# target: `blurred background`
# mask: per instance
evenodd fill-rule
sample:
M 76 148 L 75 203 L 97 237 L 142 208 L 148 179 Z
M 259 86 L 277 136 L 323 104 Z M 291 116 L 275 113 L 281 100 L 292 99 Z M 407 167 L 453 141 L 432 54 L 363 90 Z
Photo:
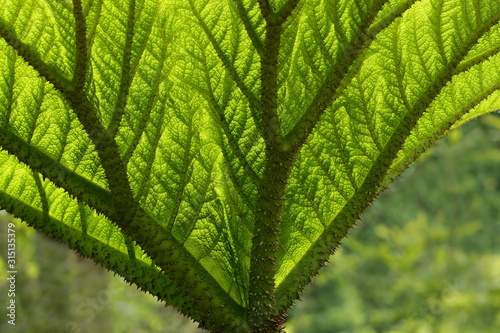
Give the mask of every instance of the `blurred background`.
M 482 117 L 453 132 L 431 149 L 384 192 L 363 216 L 331 261 L 330 265 L 322 270 L 290 313 L 286 331 L 290 333 L 364 333 L 387 332 L 447 333 L 452 332 L 466 333 L 497 332 L 500 325 L 500 113 Z M 0 297 L 2 310 L 7 307 L 6 252 L 6 226 L 9 221 L 15 222 L 17 236 L 16 327 L 7 324 L 6 310 L 1 311 L 0 332 L 82 332 L 157 332 L 178 333 L 203 332 L 189 320 L 126 283 L 120 278 L 31 229 L 4 212 L 0 212 Z

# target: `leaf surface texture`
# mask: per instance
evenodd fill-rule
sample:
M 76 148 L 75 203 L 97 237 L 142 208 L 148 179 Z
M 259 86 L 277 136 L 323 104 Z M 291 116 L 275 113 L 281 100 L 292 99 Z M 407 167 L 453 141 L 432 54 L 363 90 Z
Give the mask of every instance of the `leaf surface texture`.
M 119 274 L 217 332 L 218 320 L 205 318 L 205 313 L 222 316 L 229 326 L 246 330 L 253 233 L 259 205 L 259 190 L 268 181 L 265 171 L 270 130 L 294 155 L 280 219 L 274 286 L 277 312 L 285 312 L 375 197 L 437 139 L 469 120 L 500 109 L 500 2 L 483 0 L 392 0 L 229 1 L 219 0 L 151 1 L 13 1 L 1 0 L 0 29 L 0 206 Z M 266 28 L 273 19 L 281 28 L 275 80 L 277 87 L 277 124 L 268 127 L 263 88 L 262 61 L 267 55 Z M 114 143 L 132 195 L 118 200 L 95 133 L 102 132 Z M 80 78 L 84 78 L 82 94 L 100 125 L 91 130 L 83 121 L 73 98 Z M 123 205 L 133 207 L 130 225 L 120 221 L 115 212 Z M 85 26 L 85 36 L 78 35 L 74 3 L 80 4 Z M 85 74 L 79 73 L 79 53 L 85 64 Z M 83 40 L 87 51 L 82 54 L 75 40 Z

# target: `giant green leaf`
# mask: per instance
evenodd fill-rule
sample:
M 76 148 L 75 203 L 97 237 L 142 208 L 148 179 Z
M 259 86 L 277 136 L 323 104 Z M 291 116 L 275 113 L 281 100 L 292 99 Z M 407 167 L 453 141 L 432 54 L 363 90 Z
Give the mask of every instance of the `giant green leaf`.
M 287 311 L 359 217 L 382 190 L 436 140 L 464 122 L 500 108 L 500 2 L 487 0 L 142 0 L 44 0 L 0 0 L 0 206 L 40 230 L 124 277 L 214 332 L 280 332 Z

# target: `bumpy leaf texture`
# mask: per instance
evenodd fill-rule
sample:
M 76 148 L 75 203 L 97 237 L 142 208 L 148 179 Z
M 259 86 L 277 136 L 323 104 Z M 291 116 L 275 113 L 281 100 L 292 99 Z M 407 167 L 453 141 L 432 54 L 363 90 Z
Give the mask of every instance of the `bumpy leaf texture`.
M 42 231 L 111 270 L 194 319 L 213 332 L 278 332 L 288 309 L 373 199 L 432 143 L 464 122 L 500 108 L 500 1 L 485 0 L 116 0 L 21 0 L 0 0 L 0 206 Z

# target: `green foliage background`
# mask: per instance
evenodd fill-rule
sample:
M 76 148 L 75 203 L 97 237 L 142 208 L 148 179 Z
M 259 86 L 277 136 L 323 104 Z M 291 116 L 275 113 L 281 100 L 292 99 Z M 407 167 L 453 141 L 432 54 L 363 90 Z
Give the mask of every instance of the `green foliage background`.
M 287 332 L 294 333 L 350 332 L 357 333 L 388 332 L 475 332 L 495 332 L 500 325 L 500 206 L 500 116 L 493 114 L 473 122 L 454 132 L 432 149 L 383 194 L 369 210 L 332 259 L 332 263 L 316 278 L 314 285 L 309 287 L 293 312 L 287 326 Z M 123 281 L 44 237 L 18 222 L 19 296 L 22 301 L 18 314 L 17 332 L 170 332 L 188 333 L 199 331 L 188 319 L 183 318 L 172 309 L 166 309 L 151 297 L 126 286 Z M 0 293 L 5 296 L 5 268 L 0 270 Z M 6 325 L 2 322 L 0 331 L 6 332 Z

